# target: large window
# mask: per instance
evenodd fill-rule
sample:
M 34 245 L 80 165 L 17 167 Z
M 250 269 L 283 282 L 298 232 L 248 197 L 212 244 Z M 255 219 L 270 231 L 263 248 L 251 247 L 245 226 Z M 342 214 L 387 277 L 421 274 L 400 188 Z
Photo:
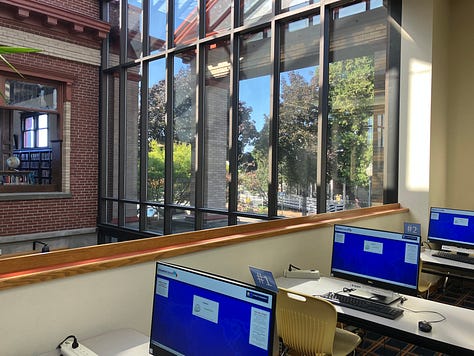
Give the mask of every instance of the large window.
M 62 155 L 61 148 L 62 136 L 59 110 L 63 105 L 58 101 L 61 84 L 51 83 L 46 84 L 26 79 L 22 80 L 0 77 L 0 82 L 3 83 L 4 103 L 0 109 L 0 144 L 2 157 L 0 171 L 0 193 L 22 193 L 44 191 L 59 191 L 61 187 L 61 165 Z
M 324 1 L 298 1 L 210 0 L 205 1 L 111 0 L 104 2 L 103 15 L 113 25 L 103 63 L 102 164 L 100 226 L 104 242 L 142 236 L 187 231 L 273 219 L 352 209 L 397 201 L 398 157 L 395 149 L 398 123 L 398 84 L 391 81 L 398 79 L 400 38 L 392 20 L 400 21 L 401 0 Z

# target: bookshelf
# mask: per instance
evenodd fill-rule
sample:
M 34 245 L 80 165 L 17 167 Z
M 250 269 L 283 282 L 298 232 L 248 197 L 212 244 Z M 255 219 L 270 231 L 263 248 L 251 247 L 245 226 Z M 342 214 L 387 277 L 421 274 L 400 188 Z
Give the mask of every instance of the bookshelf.
M 31 184 L 52 184 L 52 148 L 46 148 L 44 149 L 28 149 L 14 150 L 12 154 L 19 158 L 20 162 L 20 166 L 18 167 L 18 171 L 24 171 L 31 172 L 32 177 Z
M 9 171 L 0 171 L 0 184 L 5 185 L 24 185 L 33 184 L 34 180 L 33 173 L 34 172 L 30 171 L 7 170 Z

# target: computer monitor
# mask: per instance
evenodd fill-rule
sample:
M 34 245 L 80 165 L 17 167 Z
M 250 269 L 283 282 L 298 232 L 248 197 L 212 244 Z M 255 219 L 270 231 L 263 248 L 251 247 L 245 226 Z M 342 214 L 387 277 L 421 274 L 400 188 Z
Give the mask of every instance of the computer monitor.
M 416 295 L 418 290 L 420 251 L 420 237 L 402 233 L 342 225 L 334 225 L 333 246 L 331 270 L 331 275 L 354 282 L 351 294 L 388 304 L 396 300 L 401 296 L 397 293 Z
M 430 210 L 430 214 L 427 240 L 430 242 L 439 243 L 445 246 L 453 246 L 470 249 L 474 249 L 474 211 L 447 208 L 431 207 Z
M 276 302 L 276 293 L 228 278 L 186 267 L 164 262 L 157 262 L 156 269 L 152 319 L 150 338 L 150 354 L 162 356 L 175 355 L 240 355 L 269 356 L 278 351 L 274 344 L 274 334 Z

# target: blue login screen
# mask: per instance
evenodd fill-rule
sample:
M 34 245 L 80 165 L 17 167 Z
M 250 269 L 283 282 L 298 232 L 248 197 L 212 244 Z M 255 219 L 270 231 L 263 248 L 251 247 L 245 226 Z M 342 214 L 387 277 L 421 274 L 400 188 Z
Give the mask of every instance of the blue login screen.
M 334 229 L 333 243 L 332 272 L 338 272 L 354 277 L 356 281 L 378 281 L 392 285 L 416 289 L 418 278 L 419 254 L 419 237 L 400 233 L 336 225 Z
M 269 355 L 273 338 L 272 325 L 274 316 L 272 312 L 272 300 L 273 296 L 254 289 L 224 283 L 220 281 L 209 281 L 201 277 L 196 281 L 192 282 L 192 273 L 182 278 L 183 272 L 179 271 L 178 277 L 169 278 L 163 274 L 158 274 L 155 289 L 151 336 L 151 342 L 154 347 L 153 355 Z

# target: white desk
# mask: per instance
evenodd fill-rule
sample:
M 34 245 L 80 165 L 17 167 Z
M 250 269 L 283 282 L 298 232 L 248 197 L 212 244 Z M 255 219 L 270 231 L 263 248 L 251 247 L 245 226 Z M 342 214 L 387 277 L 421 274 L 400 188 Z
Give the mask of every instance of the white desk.
M 100 356 L 149 356 L 149 337 L 132 329 L 117 329 L 101 334 L 97 336 L 82 340 L 77 340 L 82 344 Z M 39 356 L 55 356 L 60 355 L 60 350 L 57 349 Z M 62 340 L 58 340 L 59 343 Z
M 455 261 L 449 259 L 432 256 L 435 253 L 439 251 L 437 250 L 424 249 L 426 250 L 422 251 L 420 256 L 422 263 L 422 272 L 433 274 L 445 277 L 443 285 L 443 289 L 445 289 L 449 277 L 451 277 L 463 279 L 474 280 L 474 265 L 472 264 Z
M 338 319 L 342 322 L 368 329 L 386 335 L 434 350 L 451 354 L 464 355 L 474 355 L 474 310 L 457 307 L 411 296 L 404 296 L 408 299 L 402 305 L 405 309 L 403 315 L 395 320 L 392 320 L 352 309 L 335 305 L 338 312 Z M 294 279 L 281 277 L 276 280 L 278 286 L 308 295 L 320 295 L 330 292 L 339 292 L 345 287 L 350 287 L 350 282 L 333 278 L 322 277 L 318 280 L 312 280 Z M 432 332 L 426 333 L 418 330 L 418 320 L 441 320 L 440 316 L 428 311 L 435 311 L 444 315 L 447 320 L 432 324 Z M 399 301 L 391 305 L 400 307 Z M 412 311 L 423 311 L 418 313 Z
M 474 275 L 474 264 L 460 262 L 444 258 L 434 256 L 432 255 L 439 251 L 437 250 L 424 249 L 426 250 L 422 251 L 420 256 L 423 263 L 426 264 L 430 264 L 440 266 L 451 267 L 449 268 L 455 269 L 459 271 L 463 271 L 468 274 Z

